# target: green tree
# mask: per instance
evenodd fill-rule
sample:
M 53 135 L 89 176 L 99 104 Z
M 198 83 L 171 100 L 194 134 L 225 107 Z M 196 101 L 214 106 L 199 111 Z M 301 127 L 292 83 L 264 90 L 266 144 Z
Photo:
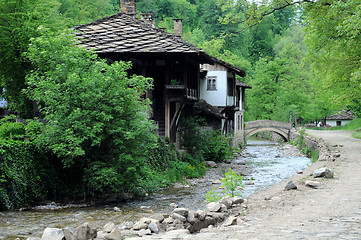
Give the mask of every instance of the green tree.
M 307 7 L 305 12 L 306 18 L 307 44 L 309 48 L 308 57 L 314 70 L 323 76 L 320 80 L 320 84 L 324 92 L 328 92 L 330 97 L 328 100 L 334 107 L 342 108 L 347 107 L 353 109 L 355 113 L 361 113 L 361 68 L 359 62 L 361 55 L 361 31 L 359 26 L 361 19 L 361 0 L 351 0 L 349 1 L 331 1 L 327 3 L 321 2 Z
M 21 90 L 25 88 L 25 76 L 32 68 L 31 63 L 22 54 L 27 51 L 29 42 L 31 38 L 39 36 L 39 27 L 44 26 L 53 30 L 63 28 L 63 23 L 57 11 L 59 4 L 54 0 L 1 0 L 0 3 L 0 88 L 7 89 L 3 93 L 3 97 L 8 100 L 12 109 L 18 112 L 21 117 L 29 117 L 33 116 L 32 102 L 28 100 L 21 94 Z
M 77 168 L 80 175 L 84 170 L 84 178 L 90 189 L 105 192 L 118 192 L 122 191 L 141 192 L 142 173 L 149 149 L 155 146 L 155 135 L 151 133 L 152 123 L 147 120 L 147 114 L 149 102 L 142 97 L 146 90 L 152 87 L 150 79 L 138 76 L 127 77 L 127 70 L 131 67 L 131 63 L 121 62 L 116 62 L 111 65 L 106 64 L 104 60 L 99 60 L 95 53 L 89 52 L 77 45 L 69 32 L 57 34 L 49 33 L 45 28 L 42 36 L 32 40 L 27 56 L 37 68 L 27 78 L 27 83 L 30 87 L 25 91 L 29 97 L 39 102 L 41 112 L 48 122 L 44 131 L 37 140 L 40 144 L 45 145 L 61 158 L 65 167 Z

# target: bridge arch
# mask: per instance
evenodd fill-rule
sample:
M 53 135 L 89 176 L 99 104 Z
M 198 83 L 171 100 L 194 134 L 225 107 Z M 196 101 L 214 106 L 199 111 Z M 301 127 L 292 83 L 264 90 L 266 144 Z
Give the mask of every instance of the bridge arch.
M 288 133 L 286 133 L 278 129 L 272 128 L 261 128 L 259 129 L 255 129 L 246 133 L 246 138 L 248 138 L 257 133 L 266 131 L 270 131 L 275 133 L 282 137 L 283 140 L 287 142 L 289 138 Z
M 281 136 L 285 141 L 289 141 L 289 135 L 292 127 L 290 123 L 286 123 L 277 121 L 265 120 L 256 120 L 258 121 L 254 121 L 246 122 L 245 127 L 245 134 L 246 138 L 247 138 L 257 133 L 266 131 L 270 131 L 275 133 Z

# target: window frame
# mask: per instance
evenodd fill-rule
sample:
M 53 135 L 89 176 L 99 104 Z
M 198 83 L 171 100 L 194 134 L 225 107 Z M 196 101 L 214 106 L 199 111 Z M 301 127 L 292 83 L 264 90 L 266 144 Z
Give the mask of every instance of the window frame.
M 207 91 L 217 91 L 217 76 L 207 76 L 206 80 L 207 86 Z

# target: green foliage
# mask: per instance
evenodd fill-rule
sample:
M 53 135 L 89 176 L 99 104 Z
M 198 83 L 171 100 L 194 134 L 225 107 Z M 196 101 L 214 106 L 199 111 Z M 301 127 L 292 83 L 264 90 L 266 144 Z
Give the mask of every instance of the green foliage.
M 5 140 L 20 140 L 20 141 L 25 139 L 25 125 L 22 123 L 15 122 L 15 116 L 13 115 L 11 115 L 1 119 L 0 132 L 0 138 Z
M 353 135 L 352 135 L 354 138 L 361 139 L 361 131 L 356 131 L 358 132 L 353 133 Z
M 324 92 L 329 93 L 328 101 L 337 108 L 341 109 L 347 105 L 356 112 L 360 112 L 361 86 L 361 80 L 360 75 L 361 69 L 359 64 L 360 54 L 360 43 L 361 39 L 359 23 L 360 23 L 361 4 L 360 0 L 351 0 L 349 1 L 330 1 L 327 5 L 322 1 L 312 5 L 307 5 L 305 13 L 306 17 L 306 29 L 307 33 L 306 42 L 309 48 L 308 55 L 308 59 L 312 64 L 313 69 L 322 76 L 320 79 L 320 86 Z
M 26 126 L 22 123 L 15 123 L 11 116 L 1 120 L 0 131 L 0 210 L 8 210 L 18 208 L 26 204 L 30 204 L 47 197 L 56 188 L 54 180 L 54 169 L 49 160 L 49 155 L 42 149 L 37 148 L 35 143 L 31 141 L 31 138 L 26 135 L 25 132 L 29 133 L 33 130 L 32 124 Z
M 2 0 L 0 2 L 0 88 L 7 89 L 3 93 L 5 99 L 9 101 L 10 108 L 18 113 L 21 117 L 33 117 L 32 102 L 20 93 L 25 87 L 25 75 L 33 68 L 25 56 L 22 54 L 27 51 L 30 39 L 41 35 L 38 29 L 39 25 L 55 30 L 65 26 L 57 10 L 59 5 L 57 1 L 53 0 L 25 0 L 21 1 L 17 0 L 10 1 Z
M 232 139 L 227 137 L 219 131 L 209 131 L 211 132 L 207 132 L 206 141 L 203 146 L 203 152 L 204 160 L 207 161 L 223 162 L 227 160 L 231 157 L 232 157 L 234 150 L 231 146 L 232 144 Z
M 222 197 L 219 192 L 216 191 L 216 189 L 211 189 L 210 191 L 206 193 L 206 201 L 211 202 L 215 202 L 220 200 L 221 198 L 222 200 Z
M 233 197 L 237 196 L 241 197 L 244 188 L 243 181 L 243 176 L 239 175 L 234 171 L 230 169 L 225 173 L 225 177 L 221 180 L 222 184 L 221 187 L 223 190 L 222 191 L 223 194 L 221 196 L 219 192 L 218 193 L 216 188 L 210 190 L 206 195 L 206 200 L 212 202 L 214 202 L 219 200 L 224 196 L 228 196 L 226 195 Z
M 40 103 L 40 111 L 48 122 L 39 140 L 44 145 L 62 159 L 65 167 L 79 167 L 78 163 L 82 163 L 86 169 L 84 177 L 90 189 L 102 192 L 134 191 L 140 186 L 139 180 L 142 176 L 142 168 L 149 152 L 156 145 L 156 137 L 151 131 L 152 123 L 147 120 L 147 114 L 149 102 L 141 97 L 147 89 L 151 88 L 151 80 L 138 76 L 127 77 L 127 70 L 131 67 L 130 63 L 122 62 L 116 62 L 111 65 L 106 64 L 104 60 L 98 59 L 95 54 L 78 47 L 69 32 L 53 34 L 44 29 L 43 36 L 32 40 L 27 56 L 38 69 L 26 78 L 29 87 L 26 91 L 27 95 Z
M 182 145 L 187 151 L 192 156 L 200 161 L 204 160 L 207 161 L 223 162 L 228 160 L 233 154 L 234 150 L 232 147 L 232 143 L 230 138 L 221 133 L 221 131 L 206 130 L 202 128 L 205 124 L 204 120 L 199 118 L 187 118 L 182 123 L 183 130 L 182 139 Z

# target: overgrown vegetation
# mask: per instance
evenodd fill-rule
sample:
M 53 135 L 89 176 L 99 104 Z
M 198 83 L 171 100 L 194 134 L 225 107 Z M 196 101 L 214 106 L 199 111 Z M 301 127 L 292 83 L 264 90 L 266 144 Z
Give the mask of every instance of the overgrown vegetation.
M 243 176 L 239 175 L 234 171 L 230 169 L 225 173 L 225 177 L 220 181 L 222 182 L 221 187 L 222 190 L 221 193 L 215 188 L 211 189 L 206 195 L 206 200 L 210 202 L 214 202 L 219 200 L 223 197 L 225 196 L 229 196 L 233 197 L 237 196 L 241 197 L 244 189 L 243 180 Z
M 224 162 L 228 160 L 232 157 L 235 150 L 232 146 L 232 140 L 231 136 L 226 136 L 219 131 L 206 130 L 203 128 L 206 124 L 203 118 L 192 117 L 184 120 L 182 124 L 184 131 L 182 138 L 182 145 L 194 158 L 198 158 L 199 160 L 220 162 Z
M 307 146 L 306 141 L 304 137 L 305 133 L 305 129 L 303 129 L 300 131 L 300 135 L 299 135 L 297 140 L 294 141 L 290 141 L 290 143 L 294 145 L 299 147 L 301 150 L 301 152 L 307 156 L 312 158 L 312 163 L 316 162 L 318 159 L 319 155 L 318 150 L 317 148 L 313 149 Z

